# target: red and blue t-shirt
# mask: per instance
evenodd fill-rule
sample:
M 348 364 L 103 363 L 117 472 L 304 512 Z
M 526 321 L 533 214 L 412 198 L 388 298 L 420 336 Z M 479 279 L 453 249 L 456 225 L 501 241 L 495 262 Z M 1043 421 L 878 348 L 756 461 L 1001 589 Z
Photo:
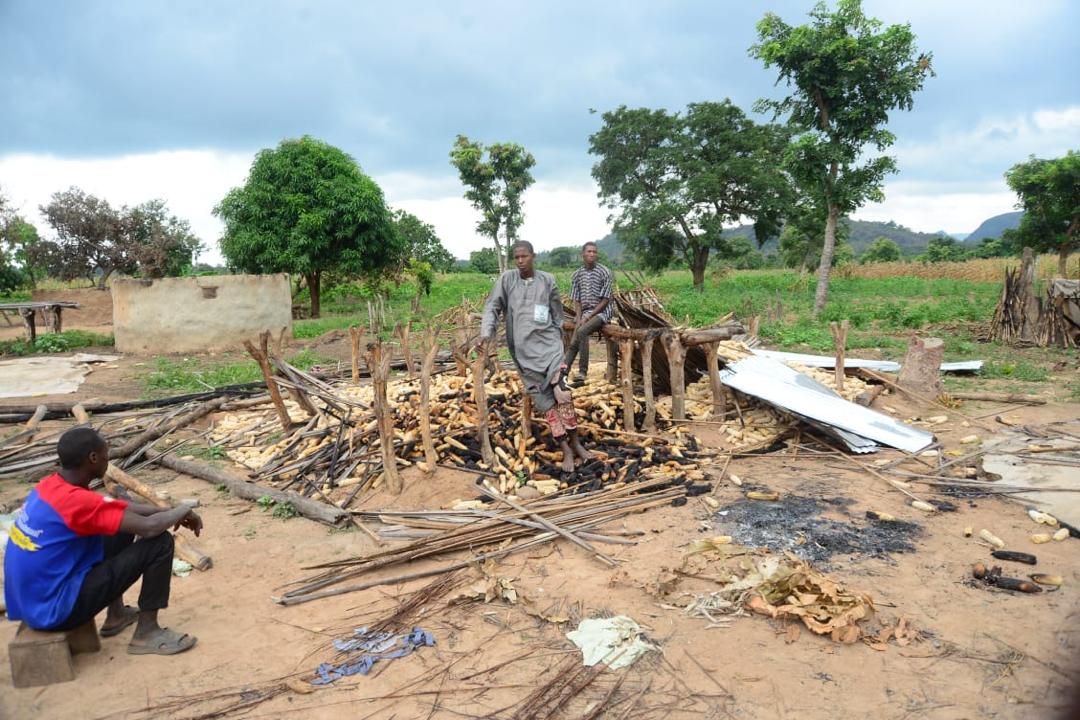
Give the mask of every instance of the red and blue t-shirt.
M 22 620 L 34 629 L 48 629 L 62 623 L 70 615 L 84 578 L 92 567 L 104 558 L 103 536 L 117 534 L 127 504 L 66 482 L 58 473 L 40 481 L 31 492 L 10 529 L 4 560 L 4 592 L 9 620 Z

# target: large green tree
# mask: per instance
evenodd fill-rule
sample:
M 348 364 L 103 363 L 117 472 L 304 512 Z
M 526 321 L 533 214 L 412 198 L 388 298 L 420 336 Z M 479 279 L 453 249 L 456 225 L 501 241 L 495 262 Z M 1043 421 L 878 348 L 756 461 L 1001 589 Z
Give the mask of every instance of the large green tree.
M 214 211 L 226 224 L 220 243 L 223 255 L 232 267 L 247 272 L 287 272 L 303 276 L 311 294 L 311 317 L 319 317 L 321 278 L 328 271 L 367 278 L 396 267 L 404 255 L 405 241 L 396 231 L 380 187 L 363 172 L 355 160 L 342 150 L 307 135 L 299 139 L 285 139 L 275 148 L 261 150 L 256 156 L 245 184 L 230 191 Z
M 791 94 L 781 100 L 760 99 L 755 108 L 774 111 L 776 117 L 785 116 L 799 132 L 788 151 L 785 163 L 800 187 L 810 188 L 826 211 L 824 235 L 814 309 L 816 315 L 825 305 L 839 220 L 870 200 L 881 200 L 883 178 L 897 169 L 894 158 L 882 154 L 896 139 L 885 127 L 891 110 L 909 110 L 928 73 L 932 75 L 930 54 L 917 51 L 914 36 L 908 24 L 883 27 L 881 22 L 862 13 L 861 0 L 839 0 L 833 13 L 820 1 L 810 13 L 811 23 L 793 27 L 769 12 L 757 25 L 759 42 L 750 48 L 751 55 L 779 71 L 778 81 L 791 87 Z
M 56 234 L 55 239 L 38 243 L 37 253 L 51 275 L 66 280 L 84 277 L 97 282 L 99 287 L 105 287 L 109 277 L 115 272 L 134 273 L 138 266 L 132 247 L 124 230 L 124 210 L 114 208 L 105 200 L 89 194 L 76 187 L 55 193 L 47 204 L 40 207 L 40 211 Z
M 883 236 L 874 240 L 866 249 L 860 257 L 860 264 L 890 262 L 900 261 L 901 253 L 899 245 L 891 239 Z
M 416 216 L 406 211 L 399 209 L 393 212 L 393 220 L 396 232 L 404 239 L 406 250 L 406 265 L 408 260 L 415 260 L 428 263 L 435 272 L 450 272 L 454 265 L 456 259 L 442 244 L 433 226 L 421 220 Z
M 589 138 L 590 153 L 599 157 L 592 170 L 602 203 L 612 210 L 616 233 L 646 269 L 663 269 L 675 258 L 683 258 L 692 271 L 694 287 L 701 290 L 710 252 L 732 255 L 723 225 L 752 219 L 759 242 L 777 233 L 789 185 L 779 166 L 788 135 L 781 126 L 755 123 L 730 101 L 690 104 L 684 113 L 623 106 L 603 114 L 603 126 Z
M 1013 166 L 1006 174 L 1006 180 L 1019 199 L 1017 207 L 1025 210 L 1015 236 L 1022 245 L 1041 251 L 1058 253 L 1060 277 L 1067 277 L 1067 259 L 1070 252 L 1080 248 L 1080 152 L 1070 151 L 1063 157 L 1049 160 L 1033 158 Z
M 530 170 L 535 166 L 535 158 L 521 145 L 514 143 L 495 143 L 488 146 L 459 134 L 450 153 L 450 162 L 458 171 L 465 190 L 464 196 L 482 216 L 476 225 L 477 233 L 492 240 L 498 258 L 500 271 L 506 271 L 511 246 L 519 239 L 518 231 L 524 221 L 523 194 L 535 182 Z
M 164 200 L 150 200 L 131 209 L 125 208 L 121 214 L 121 229 L 125 236 L 124 240 L 136 262 L 140 276 L 151 278 L 181 275 L 190 271 L 203 245 L 191 230 L 190 225 L 187 221 L 170 214 Z

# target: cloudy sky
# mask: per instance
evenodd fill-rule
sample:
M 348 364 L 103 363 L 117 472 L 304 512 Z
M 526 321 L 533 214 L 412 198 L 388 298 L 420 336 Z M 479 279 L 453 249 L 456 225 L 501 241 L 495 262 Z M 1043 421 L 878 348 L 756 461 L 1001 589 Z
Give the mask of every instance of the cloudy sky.
M 412 211 L 435 226 L 447 246 L 461 258 L 484 244 L 474 233 L 475 217 L 448 162 L 448 149 L 459 132 L 486 142 L 519 141 L 537 156 L 536 183 L 527 193 L 524 236 L 541 248 L 580 243 L 607 234 L 606 212 L 597 206 L 587 139 L 600 121 L 589 109 L 608 110 L 621 104 L 678 109 L 690 102 L 729 98 L 746 109 L 762 95 L 776 95 L 775 75 L 747 56 L 759 18 L 770 9 L 791 22 L 804 22 L 810 0 L 718 0 L 655 2 L 449 2 L 261 1 L 199 2 L 0 0 L 0 188 L 32 220 L 51 193 L 76 185 L 119 206 L 161 197 L 213 248 L 203 259 L 216 260 L 220 225 L 210 212 L 228 189 L 243 182 L 255 151 L 307 133 L 345 149 L 381 184 L 391 205 Z M 1030 155 L 1055 156 L 1080 146 L 1080 4 L 1070 0 L 907 0 L 865 0 L 866 11 L 888 23 L 910 22 L 921 50 L 933 51 L 936 74 L 916 98 L 914 110 L 891 119 L 900 171 L 886 185 L 886 202 L 862 208 L 856 218 L 895 221 L 922 231 L 970 232 L 984 218 L 1012 210 L 1014 199 L 1001 178 L 1005 169 Z

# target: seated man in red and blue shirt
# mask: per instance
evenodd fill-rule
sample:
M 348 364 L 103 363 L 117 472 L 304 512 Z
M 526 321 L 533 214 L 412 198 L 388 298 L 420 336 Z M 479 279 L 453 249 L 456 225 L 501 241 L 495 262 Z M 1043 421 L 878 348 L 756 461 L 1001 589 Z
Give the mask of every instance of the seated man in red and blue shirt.
M 168 606 L 174 545 L 169 528 L 184 526 L 199 534 L 203 523 L 187 504 L 170 510 L 103 496 L 88 489 L 90 483 L 104 475 L 109 463 L 108 447 L 103 437 L 89 427 L 78 427 L 64 433 L 56 446 L 62 470 L 41 480 L 31 492 L 12 526 L 4 560 L 4 590 L 8 616 L 38 630 L 57 631 L 70 630 L 91 620 L 103 609 L 109 609 L 100 634 L 111 637 L 137 621 L 128 653 L 172 655 L 192 648 L 197 638 L 158 626 L 158 611 Z M 138 610 L 123 605 L 122 594 L 142 577 Z

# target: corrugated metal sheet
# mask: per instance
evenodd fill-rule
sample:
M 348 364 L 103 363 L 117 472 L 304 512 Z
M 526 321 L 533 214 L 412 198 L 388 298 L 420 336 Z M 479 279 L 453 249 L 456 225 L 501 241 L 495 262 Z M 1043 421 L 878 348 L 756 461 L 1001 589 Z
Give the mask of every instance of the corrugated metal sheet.
M 832 429 L 854 452 L 873 452 L 878 444 L 897 448 L 910 452 L 918 452 L 932 443 L 934 439 L 932 434 L 905 424 L 876 411 L 845 400 L 831 389 L 778 361 L 768 357 L 754 356 L 732 363 L 721 371 L 721 379 L 724 384 L 796 415 L 824 429 Z

